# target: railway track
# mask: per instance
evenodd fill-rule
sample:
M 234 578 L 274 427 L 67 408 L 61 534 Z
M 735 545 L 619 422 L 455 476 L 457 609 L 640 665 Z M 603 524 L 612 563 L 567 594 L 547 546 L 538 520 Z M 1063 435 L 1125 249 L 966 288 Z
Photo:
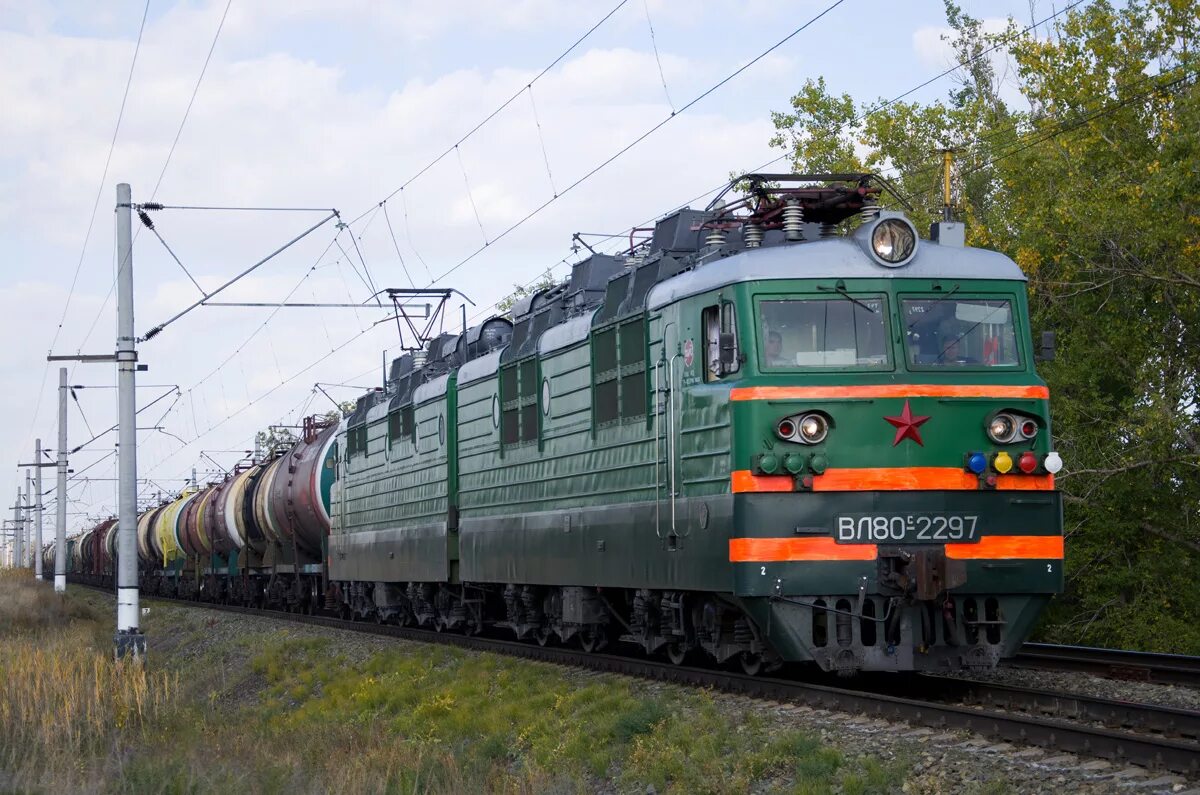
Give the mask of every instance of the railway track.
M 1182 774 L 1200 775 L 1200 712 L 930 675 L 862 678 L 851 683 L 762 676 L 755 677 L 723 670 L 676 665 L 645 658 L 582 651 L 484 636 L 470 636 L 406 627 L 344 620 L 332 617 L 151 597 L 205 608 L 428 643 L 435 643 L 716 690 L 944 730 L 965 730 L 1002 742 L 1012 742 Z
M 1026 643 L 1008 665 L 1012 666 L 1094 674 L 1111 678 L 1166 684 L 1179 684 L 1200 687 L 1200 657 L 1088 647 L 1035 643 Z

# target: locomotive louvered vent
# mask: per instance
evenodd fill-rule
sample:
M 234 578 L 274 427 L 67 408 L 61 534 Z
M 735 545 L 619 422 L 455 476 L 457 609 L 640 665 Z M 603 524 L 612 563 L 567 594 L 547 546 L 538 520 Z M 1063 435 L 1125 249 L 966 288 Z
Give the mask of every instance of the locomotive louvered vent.
M 373 391 L 358 398 L 355 409 L 350 415 L 347 421 L 348 427 L 355 427 L 364 424 L 370 409 L 379 403 L 381 398 L 381 394 Z
M 565 296 L 561 295 L 537 310 L 533 317 L 532 330 L 516 355 L 525 356 L 536 352 L 538 341 L 546 330 L 552 326 L 562 322 L 565 316 L 564 308 Z
M 388 380 L 389 387 L 393 387 L 400 378 L 409 374 L 414 370 L 414 362 L 411 354 L 406 354 L 393 360 L 390 368 Z
M 704 231 L 696 229 L 711 214 L 691 209 L 684 209 L 661 220 L 655 226 L 650 247 L 651 251 L 659 251 L 684 254 L 698 251 L 703 246 Z
M 531 315 L 527 315 L 517 320 L 514 326 L 509 345 L 501 355 L 501 361 L 506 362 L 516 358 L 520 349 L 529 337 L 532 327 L 533 319 Z
M 633 272 L 633 268 L 626 268 L 617 275 L 611 278 L 607 285 L 603 305 L 594 318 L 592 323 L 593 327 L 600 325 L 616 317 L 619 311 L 620 306 L 628 292 L 629 286 Z
M 623 258 L 602 254 L 596 254 L 574 265 L 567 289 L 565 311 L 567 317 L 576 316 L 599 304 L 603 299 L 608 280 L 625 266 Z
M 638 267 L 634 273 L 631 287 L 622 301 L 618 311 L 620 316 L 639 311 L 643 308 L 647 294 L 658 280 L 659 270 L 659 258 L 656 254 L 650 261 Z
M 418 381 L 418 371 L 413 371 L 399 378 L 395 386 L 395 388 L 389 400 L 389 412 L 394 410 L 403 405 L 411 404 L 412 394 Z

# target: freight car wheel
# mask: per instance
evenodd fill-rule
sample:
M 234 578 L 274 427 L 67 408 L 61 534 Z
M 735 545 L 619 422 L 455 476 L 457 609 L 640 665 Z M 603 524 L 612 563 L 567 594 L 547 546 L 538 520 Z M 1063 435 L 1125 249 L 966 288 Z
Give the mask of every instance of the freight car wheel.
M 683 665 L 687 658 L 690 650 L 682 640 L 668 644 L 666 647 L 666 654 L 670 662 L 675 666 Z

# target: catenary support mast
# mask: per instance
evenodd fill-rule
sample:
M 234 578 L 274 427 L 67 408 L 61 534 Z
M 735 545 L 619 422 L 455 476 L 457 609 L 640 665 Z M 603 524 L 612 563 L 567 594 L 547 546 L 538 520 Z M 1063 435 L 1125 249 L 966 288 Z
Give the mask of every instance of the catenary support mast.
M 21 513 L 22 495 L 20 488 L 18 486 L 17 496 L 13 508 L 14 512 L 12 525 L 14 541 L 14 568 L 20 568 L 24 566 L 23 532 L 23 526 Z
M 119 411 L 118 447 L 119 463 L 117 559 L 116 563 L 117 607 L 117 631 L 115 637 L 115 653 L 118 658 L 128 655 L 140 658 L 144 655 L 146 646 L 145 636 L 139 631 L 136 530 L 137 519 L 136 402 L 136 378 L 137 358 L 134 325 L 132 241 L 131 228 L 131 190 L 128 183 L 117 185 L 117 241 L 118 247 L 117 300 L 117 342 L 116 349 Z
M 29 564 L 32 568 L 35 561 L 38 557 L 38 550 L 31 538 L 31 527 L 36 504 L 33 493 L 33 481 L 31 469 L 26 469 L 25 476 L 25 505 L 23 526 L 22 531 L 25 536 L 25 542 Z
M 68 397 L 67 378 L 67 368 L 62 366 L 59 370 L 59 403 L 57 456 L 56 515 L 55 560 L 55 574 L 54 587 L 56 592 L 66 592 L 66 570 L 67 548 L 66 542 L 67 482 L 67 401 Z
M 37 438 L 35 442 L 35 460 L 36 464 L 33 495 L 34 525 L 34 564 L 35 576 L 40 582 L 43 578 L 43 557 L 42 553 L 43 541 L 43 499 L 42 476 L 42 452 L 41 439 Z

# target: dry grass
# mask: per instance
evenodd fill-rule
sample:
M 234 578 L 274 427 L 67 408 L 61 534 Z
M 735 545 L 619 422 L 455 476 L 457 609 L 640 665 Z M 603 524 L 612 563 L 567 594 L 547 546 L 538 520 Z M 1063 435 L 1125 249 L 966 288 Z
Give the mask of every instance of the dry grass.
M 0 783 L 10 787 L 39 787 L 54 781 L 54 787 L 76 787 L 94 773 L 94 764 L 111 752 L 140 741 L 143 729 L 169 709 L 179 688 L 176 674 L 148 672 L 139 663 L 113 660 L 110 635 L 103 631 L 101 619 L 108 618 L 86 602 L 67 599 L 54 593 L 51 586 L 34 582 L 26 572 L 0 572 L 0 737 L 0 769 L 8 779 Z
M 490 655 L 419 644 L 385 643 L 250 619 L 229 619 L 182 606 L 153 603 L 144 624 L 151 641 L 149 669 L 113 662 L 111 597 L 75 588 L 63 599 L 27 575 L 0 575 L 0 792 L 225 793 L 478 793 L 656 793 L 835 792 L 850 795 L 893 790 L 899 771 L 827 747 L 811 733 L 770 720 L 710 694 Z

